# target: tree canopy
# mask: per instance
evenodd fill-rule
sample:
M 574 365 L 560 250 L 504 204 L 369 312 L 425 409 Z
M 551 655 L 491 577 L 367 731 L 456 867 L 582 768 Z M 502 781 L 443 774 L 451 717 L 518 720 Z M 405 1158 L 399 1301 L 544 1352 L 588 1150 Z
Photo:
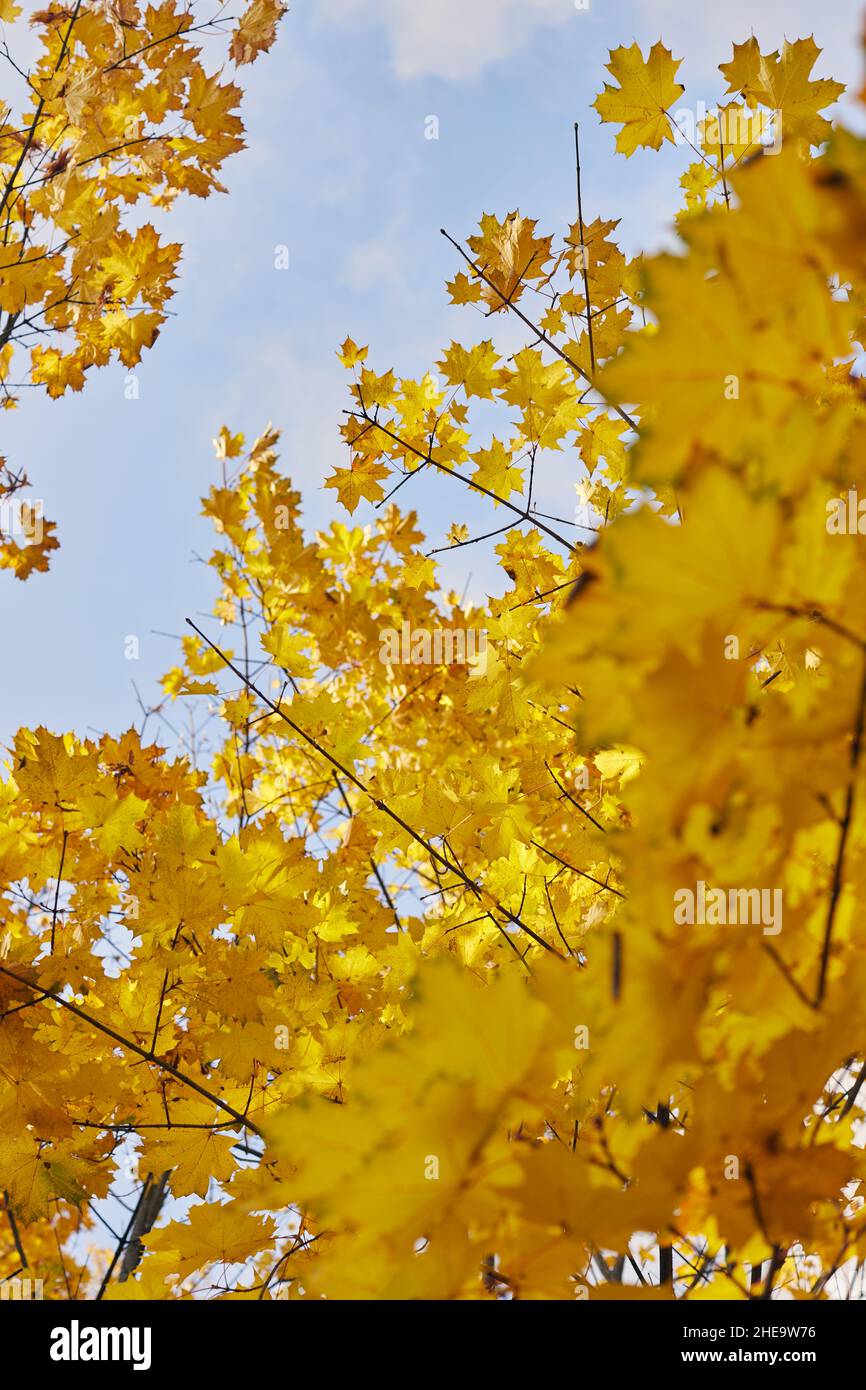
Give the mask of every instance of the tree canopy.
M 857 539 L 864 436 L 863 343 L 866 141 L 825 118 L 842 87 L 811 75 L 818 52 L 809 38 L 764 55 L 753 37 L 721 65 L 728 103 L 699 123 L 681 180 L 677 252 L 630 260 L 581 188 L 575 222 L 551 236 L 518 211 L 483 215 L 473 236 L 455 239 L 451 300 L 482 315 L 481 333 L 448 344 L 420 381 L 378 368 L 351 337 L 338 350 L 347 373 L 346 462 L 328 481 L 347 517 L 311 535 L 270 426 L 252 443 L 228 425 L 215 441 L 220 478 L 203 502 L 215 532 L 213 615 L 191 624 L 162 694 L 211 718 L 211 760 L 151 743 L 147 728 L 96 737 L 18 730 L 0 789 L 0 1177 L 8 1236 L 0 1248 L 0 1278 L 32 1267 L 56 1296 L 479 1299 L 832 1297 L 862 1278 L 865 952 L 859 925 L 866 861 L 862 750 L 866 712 L 866 559 Z M 239 145 L 235 90 L 205 76 L 186 40 L 195 28 L 167 6 L 45 11 L 36 108 L 0 150 L 26 188 L 6 210 L 6 247 L 16 266 L 0 291 L 7 346 L 29 352 L 32 377 L 57 394 L 114 353 L 132 362 L 157 333 L 177 256 L 150 228 L 123 231 L 124 204 L 212 190 L 220 162 Z M 596 109 L 624 157 L 680 140 L 678 61 L 661 45 L 615 49 Z M 419 475 L 434 476 L 458 516 L 467 490 L 490 506 L 487 535 L 456 519 L 444 537 L 426 537 L 410 496 Z M 439 581 L 436 554 L 477 543 L 496 559 L 499 592 L 469 601 Z M 124 1174 L 135 1178 L 136 1238 L 110 1247 L 93 1211 Z M 279 7 L 255 0 L 230 42 L 237 63 L 270 44 Z M 535 492 L 544 470 L 567 471 L 578 493 L 573 519 L 542 513 Z M 56 338 L 27 346 L 27 324 L 40 316 Z M 120 168 L 107 143 L 135 139 Z

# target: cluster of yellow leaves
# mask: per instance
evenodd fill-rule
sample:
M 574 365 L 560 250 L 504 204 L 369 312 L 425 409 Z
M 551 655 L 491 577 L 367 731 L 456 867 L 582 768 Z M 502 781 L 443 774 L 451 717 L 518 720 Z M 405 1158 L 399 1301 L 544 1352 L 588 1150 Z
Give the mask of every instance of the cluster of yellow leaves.
M 0 459 L 0 569 L 10 569 L 17 579 L 24 580 L 34 572 L 48 570 L 50 552 L 60 546 L 54 534 L 56 524 L 43 518 L 41 502 L 23 495 L 29 486 L 27 475 L 23 473 L 14 474 L 4 459 Z
M 455 302 L 522 318 L 531 346 L 452 342 L 420 383 L 370 369 L 367 350 L 347 338 L 339 357 L 353 375 L 348 464 L 328 481 L 360 523 L 304 533 L 298 494 L 279 469 L 274 429 L 252 442 L 224 427 L 215 444 L 223 478 L 203 503 L 217 533 L 214 622 L 190 629 L 165 695 L 204 700 L 211 775 L 129 734 L 95 741 L 21 731 L 12 749 L 0 806 L 0 1178 L 11 1235 L 0 1249 L 0 1278 L 20 1266 L 20 1247 L 57 1290 L 71 1269 L 87 1289 L 105 1271 L 89 1206 L 110 1189 L 132 1143 L 139 1178 L 167 1174 L 171 1196 L 193 1198 L 191 1213 L 144 1234 L 141 1267 L 108 1296 L 173 1298 L 221 1288 L 227 1297 L 591 1298 L 625 1294 L 624 1269 L 642 1296 L 747 1298 L 774 1286 L 822 1297 L 841 1262 L 866 1258 L 861 1209 L 864 950 L 856 928 L 866 846 L 861 752 L 866 731 L 866 565 L 857 539 L 827 533 L 826 502 L 861 483 L 864 395 L 854 367 L 863 333 L 866 143 L 839 131 L 819 155 L 809 150 L 831 88 L 809 82 L 809 44 L 764 57 L 747 45 L 723 71 L 743 100 L 795 112 L 799 124 L 779 155 L 726 168 L 727 197 L 682 225 L 686 254 L 653 258 L 640 276 L 602 220 L 569 228 L 559 250 L 520 214 L 483 218 L 451 293 Z M 415 514 L 384 503 L 389 489 L 424 472 L 510 512 L 494 543 L 504 592 L 472 604 L 440 585 Z M 600 112 L 629 131 L 624 148 L 660 144 L 661 115 L 680 92 L 661 45 L 649 57 L 617 49 Z M 678 924 L 674 895 L 697 885 L 782 891 L 783 926 Z M 534 504 L 538 470 L 570 457 L 594 545 L 582 545 Z M 485 663 L 396 660 L 386 633 L 485 633 Z M 447 532 L 452 548 L 476 539 L 462 520 Z
M 603 121 L 619 125 L 615 148 L 628 157 L 640 148 L 658 149 L 666 142 L 683 144 L 700 157 L 680 177 L 685 199 L 680 220 L 720 200 L 730 205 L 730 179 L 740 166 L 767 147 L 775 154 L 783 145 L 807 152 L 827 139 L 832 127 L 822 112 L 842 94 L 844 85 L 828 78 L 814 79 L 810 76 L 820 53 L 812 37 L 784 43 L 782 50 L 763 55 L 755 36 L 733 48 L 733 59 L 719 67 L 728 84 L 725 95 L 734 98 L 709 113 L 691 133 L 682 120 L 690 115 L 675 108 L 685 89 L 675 80 L 681 63 L 659 42 L 651 48 L 645 60 L 637 44 L 613 50 L 608 67 L 618 86 L 606 83 L 594 106 Z
M 201 42 L 227 40 L 228 55 L 236 65 L 249 63 L 271 46 L 284 7 L 280 0 L 251 0 L 229 34 L 218 14 L 197 15 L 195 6 L 175 0 L 146 5 L 135 0 L 55 0 L 28 17 L 39 38 L 39 52 L 27 71 L 20 67 L 20 95 L 0 105 L 0 403 L 8 409 L 18 404 L 11 373 L 46 389 L 51 398 L 82 389 L 87 371 L 115 360 L 132 369 L 156 339 L 165 318 L 182 250 L 133 211 L 145 200 L 158 210 L 167 210 L 182 191 L 202 198 L 223 187 L 217 176 L 226 158 L 243 147 L 239 87 L 204 65 Z M 4 546 L 2 562 L 21 578 L 48 565 L 45 545 L 28 557 Z M 22 12 L 14 5 L 3 15 L 7 23 Z M 18 81 L 12 66 L 5 69 L 13 84 Z
M 574 839 L 558 785 L 576 786 L 583 763 L 553 718 L 533 704 L 520 667 L 540 650 L 533 592 L 564 583 L 563 560 L 542 550 L 536 535 L 511 531 L 498 547 L 515 587 L 486 611 L 463 607 L 418 573 L 422 538 L 413 515 L 386 508 L 376 525 L 350 530 L 337 522 L 312 542 L 301 530 L 298 495 L 278 470 L 273 430 L 244 451 L 243 438 L 224 429 L 216 445 L 226 476 L 204 502 L 221 542 L 211 561 L 223 584 L 215 612 L 230 636 L 222 652 L 239 673 L 272 672 L 262 691 L 288 716 L 288 723 L 242 687 L 219 703 L 224 737 L 211 766 L 222 809 L 219 826 L 206 812 L 204 777 L 129 734 L 95 744 L 38 732 L 19 735 L 4 792 L 9 813 L 2 851 L 4 946 L 0 975 L 9 1001 L 1 1030 L 3 1093 L 23 1164 L 70 1153 L 79 1187 L 74 1195 L 46 1185 L 38 1211 L 10 1188 L 10 1201 L 25 1242 L 31 1229 L 104 1192 L 127 1135 L 140 1135 L 139 1174 L 170 1172 L 170 1193 L 204 1198 L 216 1181 L 231 1200 L 223 1247 L 227 1264 L 246 1261 L 251 1288 L 291 1249 L 278 1283 L 285 1287 L 319 1244 L 256 1216 L 290 1191 L 292 1166 L 275 1152 L 253 1168 L 258 1137 L 298 1096 L 345 1100 L 355 1067 L 380 1043 L 408 1027 L 411 983 L 423 958 L 447 954 L 468 973 L 442 986 L 465 992 L 468 1015 L 487 965 L 520 960 L 503 922 L 526 923 L 548 950 L 575 957 L 587 925 L 609 893 L 593 870 L 601 834 L 587 819 L 586 876 L 558 874 L 555 859 Z M 381 661 L 382 631 L 410 627 L 485 628 L 491 640 L 485 675 L 456 664 L 425 671 Z M 180 1296 L 208 1273 L 214 1253 L 175 1223 L 148 1237 L 141 1277 L 116 1291 Z M 194 634 L 165 686 L 173 695 L 212 690 L 225 662 Z M 617 810 L 593 767 L 580 794 L 598 818 L 615 819 Z M 452 888 L 452 861 L 473 884 Z M 52 1060 L 34 1071 L 33 1058 L 44 1046 Z
M 647 1127 L 632 1165 L 619 1165 L 633 1190 L 646 1172 L 666 1172 L 669 1232 L 723 1241 L 726 1257 L 754 1267 L 769 1260 L 777 1283 L 804 1294 L 824 1288 L 801 1274 L 796 1254 L 817 1256 L 825 1272 L 865 1253 L 859 1211 L 847 1201 L 864 1174 L 856 1108 L 862 1061 L 864 953 L 856 932 L 866 825 L 862 803 L 866 635 L 859 620 L 866 565 L 857 536 L 841 537 L 827 527 L 828 503 L 862 484 L 863 392 L 856 365 L 863 340 L 862 241 L 866 200 L 862 142 L 840 130 L 814 159 L 808 149 L 830 133 L 817 110 L 839 93 L 838 84 L 806 80 L 817 53 L 809 40 L 762 59 L 753 39 L 722 69 L 733 90 L 782 111 L 783 148 L 727 174 L 731 198 L 681 225 L 687 255 L 657 257 L 646 266 L 646 303 L 658 326 L 631 336 L 626 351 L 599 376 L 600 390 L 640 416 L 640 440 L 631 452 L 636 486 L 673 488 L 679 514 L 674 525 L 649 504 L 620 517 L 585 558 L 582 580 L 535 673 L 581 692 L 564 703 L 584 748 L 621 744 L 640 750 L 641 775 L 619 787 L 628 828 L 616 844 L 627 895 L 607 931 L 615 934 L 622 987 L 610 989 L 609 964 L 589 953 L 586 984 L 600 971 L 590 1027 L 600 1046 L 583 1077 L 614 1086 L 620 1124 L 663 1101 L 666 1124 Z M 753 925 L 680 925 L 672 912 L 676 892 L 701 883 L 725 890 L 749 886 L 780 893 L 785 911 L 778 935 Z M 729 1157 L 737 1159 L 739 1181 L 729 1181 Z
M 533 942 L 526 951 L 534 974 L 519 1008 L 489 984 L 483 1026 L 493 1054 L 471 1064 L 443 1114 L 420 1099 L 450 1081 L 451 1020 L 459 1049 L 470 1059 L 456 983 L 414 1013 L 416 1033 L 358 1073 L 357 1100 L 304 1141 L 302 1120 L 291 1112 L 274 1130 L 299 1167 L 299 1190 L 330 1232 L 308 1284 L 321 1292 L 389 1297 L 400 1284 L 426 1297 L 561 1296 L 586 1272 L 593 1249 L 617 1254 L 619 1272 L 639 1230 L 675 1251 L 679 1295 L 747 1298 L 768 1280 L 802 1296 L 827 1292 L 830 1271 L 866 1255 L 857 1187 L 864 1174 L 860 1139 L 864 957 L 855 929 L 866 823 L 860 803 L 866 686 L 866 634 L 856 622 L 866 571 L 857 541 L 827 531 L 827 502 L 861 485 L 863 392 L 855 366 L 863 339 L 862 240 L 866 199 L 862 142 L 841 131 L 816 158 L 811 155 L 830 130 L 820 112 L 842 89 L 807 77 L 818 54 L 809 40 L 762 58 L 753 40 L 723 70 L 732 91 L 781 115 L 782 148 L 775 156 L 725 163 L 726 194 L 706 216 L 683 223 L 687 255 L 655 257 L 642 277 L 653 329 L 622 334 L 593 383 L 619 411 L 594 409 L 589 428 L 628 453 L 631 486 L 655 490 L 657 502 L 609 515 L 538 661 L 524 662 L 520 680 L 547 682 L 531 699 L 576 732 L 578 748 L 616 782 L 616 819 L 601 826 L 621 878 L 585 860 L 586 816 L 549 849 L 618 893 L 586 918 L 576 983 Z M 413 396 L 391 377 L 369 400 L 363 368 L 355 385 L 356 419 L 345 432 L 357 455 L 400 472 L 447 463 L 452 472 L 474 454 L 456 431 L 469 432 L 450 395 L 434 397 L 427 417 L 406 408 Z M 488 1129 L 473 1120 L 473 1094 L 506 1055 L 509 1019 L 517 1041 L 540 1004 L 539 1032 L 568 1016 L 587 1033 L 578 1066 L 565 1064 L 551 1036 L 543 1048 L 550 1075 L 509 1074 L 520 1119 L 490 1103 Z M 646 65 L 635 50 L 611 56 L 626 96 L 600 99 L 601 116 L 625 122 L 624 151 L 660 143 L 662 111 L 680 94 L 660 47 Z M 785 927 L 772 939 L 756 924 L 681 926 L 673 914 L 677 891 L 698 884 L 781 891 Z M 505 307 L 515 300 L 501 228 L 489 217 L 457 299 Z M 489 341 L 438 364 L 455 391 L 521 405 L 509 392 L 521 354 L 500 366 Z M 535 348 L 534 375 L 568 381 L 573 401 L 582 387 L 575 371 L 563 380 L 554 319 L 547 344 L 557 363 Z M 535 264 L 545 292 L 553 285 L 549 243 L 540 242 Z M 378 1176 L 394 1192 L 399 1161 L 401 1200 L 382 1210 Z M 423 1163 L 437 1155 L 448 1164 L 434 1193 Z M 311 1171 L 327 1146 L 339 1155 L 336 1172 Z M 439 1039 L 441 1069 L 423 1064 L 429 1036 Z M 544 1249 L 546 1262 L 528 1278 L 522 1256 Z M 504 450 L 495 490 L 507 498 Z
M 448 285 L 453 303 L 483 308 L 484 317 L 512 312 L 534 331 L 534 342 L 514 353 L 499 352 L 490 336 L 471 343 L 452 341 L 432 370 L 419 381 L 376 372 L 367 365 L 368 350 L 347 339 L 338 356 L 353 375 L 354 408 L 341 431 L 351 451 L 348 467 L 336 468 L 326 484 L 352 513 L 361 501 L 381 502 L 388 479 L 425 470 L 447 475 L 527 523 L 534 523 L 529 535 L 572 549 L 540 507 L 532 486 L 547 454 L 576 448 L 584 469 L 578 483 L 585 516 L 578 529 L 589 534 L 612 520 L 629 502 L 625 435 L 630 427 L 628 414 L 587 398 L 599 366 L 618 354 L 632 325 L 640 290 L 640 262 L 626 258 L 613 239 L 618 223 L 611 220 L 575 221 L 555 249 L 553 236 L 536 237 L 535 223 L 514 212 L 502 220 L 486 214 L 462 254 L 469 268 Z M 505 430 L 474 448 L 472 442 L 490 405 L 509 407 Z

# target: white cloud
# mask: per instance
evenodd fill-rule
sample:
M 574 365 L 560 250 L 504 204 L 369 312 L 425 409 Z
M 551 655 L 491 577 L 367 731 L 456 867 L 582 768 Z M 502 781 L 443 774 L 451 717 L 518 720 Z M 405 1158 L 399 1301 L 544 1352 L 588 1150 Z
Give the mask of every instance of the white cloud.
M 493 62 L 513 54 L 537 26 L 560 24 L 575 18 L 575 0 L 322 0 L 323 13 L 331 20 L 372 20 L 382 25 L 387 33 L 394 69 L 400 79 L 434 76 L 455 80 L 473 76 Z
M 711 73 L 729 57 L 731 42 L 741 42 L 754 32 L 765 50 L 780 47 L 785 36 L 791 40 L 813 34 L 824 54 L 817 72 L 854 83 L 860 71 L 862 0 L 830 0 L 818 7 L 810 0 L 728 0 L 719 5 L 694 0 L 587 0 L 585 7 L 596 31 L 600 23 L 612 46 L 637 40 L 643 44 L 661 37 L 678 57 L 686 57 L 693 74 Z M 385 31 L 394 70 L 401 80 L 429 76 L 458 80 L 474 76 L 493 63 L 517 53 L 537 29 L 581 21 L 585 0 L 319 0 L 321 14 L 330 22 L 372 24 Z

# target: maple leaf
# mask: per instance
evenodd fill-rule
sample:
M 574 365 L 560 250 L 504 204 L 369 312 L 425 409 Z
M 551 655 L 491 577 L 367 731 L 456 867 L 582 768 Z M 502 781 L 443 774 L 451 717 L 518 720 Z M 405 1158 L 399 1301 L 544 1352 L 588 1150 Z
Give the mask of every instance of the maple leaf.
M 315 665 L 306 649 L 309 645 L 309 638 L 303 633 L 294 634 L 284 626 L 274 631 L 263 634 L 261 641 L 264 649 L 271 654 L 276 664 L 294 676 L 303 677 L 311 675 Z
M 88 1185 L 92 1190 L 93 1160 L 76 1158 L 74 1145 L 68 1143 L 53 1145 L 49 1148 L 39 1144 L 33 1137 L 18 1138 L 13 1136 L 0 1142 L 0 1165 L 12 1209 L 22 1221 L 29 1223 L 48 1214 L 50 1204 L 61 1199 L 77 1204 L 84 1200 Z M 103 1192 L 108 1184 L 102 1183 Z
M 358 347 L 348 335 L 338 352 L 338 358 L 343 366 L 350 368 L 359 363 L 363 363 L 368 354 L 368 347 Z
M 157 1172 L 170 1171 L 172 1195 L 179 1196 L 194 1194 L 205 1197 L 212 1181 L 222 1182 L 231 1177 L 235 1167 L 231 1152 L 234 1141 L 231 1136 L 217 1134 L 207 1125 L 200 1131 L 179 1130 L 174 1134 L 164 1138 L 152 1138 L 147 1144 L 141 1159 L 147 1164 L 147 1170 Z M 212 1123 L 214 1112 L 210 1110 L 206 1119 Z
M 616 149 L 628 157 L 638 148 L 646 147 L 659 149 L 664 141 L 674 141 L 669 108 L 683 93 L 684 87 L 675 80 L 681 60 L 674 60 L 670 52 L 659 41 L 649 51 L 648 59 L 644 60 L 637 43 L 611 50 L 608 68 L 618 85 L 605 84 L 603 92 L 595 99 L 594 106 L 602 121 L 621 124 L 622 128 L 616 138 Z
M 492 312 L 503 310 L 507 303 L 515 303 L 522 295 L 527 281 L 543 279 L 551 254 L 551 237 L 535 237 L 536 221 L 522 216 L 515 210 L 500 221 L 493 215 L 485 214 L 480 223 L 480 233 L 469 237 L 467 242 L 489 283 L 481 283 L 481 298 L 488 303 Z
M 172 1257 L 172 1270 L 182 1278 L 211 1265 L 231 1266 L 268 1244 L 269 1227 L 263 1225 L 261 1218 L 250 1215 L 233 1202 L 199 1203 L 191 1208 L 186 1222 L 172 1222 L 145 1237 L 145 1269 L 151 1252 L 159 1257 L 169 1252 Z
M 686 201 L 685 209 L 688 214 L 703 211 L 707 205 L 709 192 L 719 184 L 720 176 L 715 170 L 701 162 L 696 162 L 680 177 L 680 186 L 684 189 Z
M 459 272 L 454 279 L 447 286 L 453 305 L 477 303 L 483 298 L 483 284 L 479 277 L 471 277 L 463 272 Z
M 244 435 L 240 433 L 232 435 L 225 425 L 221 427 L 218 437 L 213 441 L 217 459 L 226 459 L 239 457 L 243 451 L 244 441 Z
M 421 590 L 433 587 L 435 580 L 436 561 L 431 558 L 420 555 L 412 555 L 407 560 L 402 570 L 403 581 L 408 587 Z
M 56 398 L 64 394 L 67 388 L 80 392 L 84 385 L 84 371 L 80 361 L 75 354 L 64 355 L 56 349 L 38 346 L 33 349 L 32 379 L 37 383 L 45 384 L 49 395 Z
M 287 7 L 278 0 L 251 0 L 241 17 L 232 36 L 229 54 L 238 66 L 253 62 L 260 53 L 268 51 L 275 41 L 277 26 Z
M 466 349 L 453 341 L 438 365 L 449 384 L 461 384 L 468 395 L 473 395 L 483 399 L 491 399 L 499 380 L 498 363 L 500 358 L 488 339 L 470 349 Z
M 325 481 L 325 487 L 335 489 L 342 505 L 352 514 L 362 499 L 372 502 L 378 502 L 384 495 L 384 490 L 381 485 L 382 480 L 388 476 L 388 468 L 373 459 L 356 459 L 349 469 L 335 468 L 333 474 Z
M 524 476 L 522 470 L 514 466 L 512 453 L 498 439 L 494 438 L 489 448 L 477 451 L 472 457 L 476 467 L 473 476 L 473 481 L 501 497 L 508 498 L 512 492 L 522 492 L 524 484 Z
M 746 43 L 733 46 L 734 56 L 730 63 L 718 65 L 728 82 L 728 92 L 742 95 L 752 107 L 759 103 L 777 113 L 781 123 L 780 136 L 783 141 L 788 135 L 812 145 L 820 144 L 830 133 L 830 122 L 819 113 L 844 93 L 844 85 L 827 78 L 811 79 L 810 74 L 820 54 L 813 37 L 784 43 L 781 54 L 777 51 L 763 56 L 753 35 Z

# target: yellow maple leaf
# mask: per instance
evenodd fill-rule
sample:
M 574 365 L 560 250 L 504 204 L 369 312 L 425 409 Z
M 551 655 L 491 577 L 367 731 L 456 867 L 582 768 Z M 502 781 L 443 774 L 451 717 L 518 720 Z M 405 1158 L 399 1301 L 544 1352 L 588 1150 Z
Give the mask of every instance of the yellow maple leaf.
M 781 126 L 776 136 L 783 142 L 787 136 L 816 145 L 826 139 L 830 131 L 830 123 L 820 112 L 843 94 L 845 85 L 830 79 L 811 79 L 810 74 L 821 52 L 812 37 L 791 42 L 786 40 L 781 51 L 762 56 L 756 38 L 752 35 L 743 45 L 734 44 L 734 56 L 730 63 L 720 65 L 720 70 L 728 81 L 728 92 L 741 94 L 752 107 L 759 103 L 777 114 Z
M 595 99 L 594 106 L 602 121 L 620 124 L 622 128 L 616 138 L 616 149 L 628 157 L 638 148 L 647 147 L 658 150 L 665 141 L 674 142 L 673 123 L 668 110 L 685 89 L 675 79 L 681 60 L 674 60 L 670 51 L 658 41 L 649 51 L 648 59 L 644 60 L 638 45 L 620 46 L 610 52 L 608 67 L 618 86 L 605 83 L 603 92 Z
M 230 48 L 230 56 L 238 66 L 253 62 L 261 52 L 267 52 L 275 41 L 277 26 L 287 7 L 278 0 L 250 0 L 233 33 Z

